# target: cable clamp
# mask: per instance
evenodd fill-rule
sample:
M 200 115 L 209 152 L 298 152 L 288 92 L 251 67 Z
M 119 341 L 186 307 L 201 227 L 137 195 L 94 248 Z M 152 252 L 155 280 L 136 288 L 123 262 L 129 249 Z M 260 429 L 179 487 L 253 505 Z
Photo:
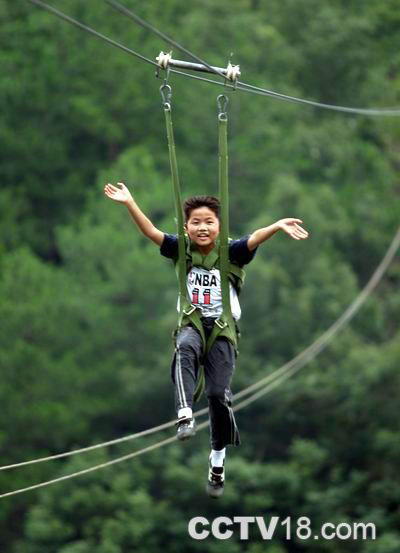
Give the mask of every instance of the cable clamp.
M 164 86 L 167 86 L 170 70 L 169 63 L 171 59 L 172 53 L 172 51 L 168 53 L 160 52 L 160 53 L 158 57 L 155 58 L 158 63 L 155 74 L 155 75 L 158 79 L 160 75 L 160 69 L 164 69 L 165 71 L 164 82 Z
M 158 57 L 156 57 L 156 61 L 158 62 L 159 67 L 163 69 L 167 69 L 172 56 L 172 51 L 168 53 L 165 53 L 161 51 Z
M 227 67 L 226 70 L 226 79 L 232 81 L 232 82 L 236 82 L 240 75 L 241 74 L 239 65 L 233 65 L 229 62 Z

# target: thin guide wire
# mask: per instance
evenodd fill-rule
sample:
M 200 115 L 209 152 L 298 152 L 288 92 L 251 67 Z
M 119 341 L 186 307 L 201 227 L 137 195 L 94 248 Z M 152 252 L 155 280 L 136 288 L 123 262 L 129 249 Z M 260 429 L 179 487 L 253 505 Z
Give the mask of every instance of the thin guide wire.
M 380 281 L 393 260 L 400 245 L 400 226 L 383 258 L 366 285 L 357 297 L 339 319 L 326 331 L 324 341 L 319 339 L 306 350 L 307 355 L 300 354 L 290 362 L 274 372 L 275 380 L 265 385 L 270 375 L 247 388 L 233 397 L 234 400 L 259 387 L 265 386 L 253 395 L 233 407 L 233 411 L 237 411 L 245 407 L 278 386 L 288 378 L 297 372 L 324 349 L 337 332 L 345 326 L 358 311 Z M 0 499 L 49 485 L 94 471 L 135 457 L 168 444 L 176 440 L 176 436 L 174 436 L 137 451 L 87 469 L 51 480 L 2 494 Z M 209 422 L 205 421 L 196 427 L 200 430 L 208 426 Z M 203 413 L 208 409 L 202 409 Z M 199 415 L 199 412 L 193 414 Z
M 153 32 L 169 43 L 204 65 L 212 72 L 223 78 L 224 82 L 216 81 L 193 75 L 173 69 L 169 69 L 171 73 L 202 81 L 209 83 L 244 92 L 271 97 L 279 100 L 308 105 L 314 107 L 352 114 L 370 116 L 400 116 L 400 108 L 363 108 L 343 106 L 327 104 L 283 94 L 262 88 L 239 81 L 233 85 L 227 82 L 225 75 L 199 57 L 195 55 L 172 39 L 114 0 L 104 0 L 126 15 L 128 15 L 139 24 Z M 41 8 L 50 12 L 64 20 L 124 51 L 158 68 L 158 64 L 152 60 L 134 51 L 129 48 L 71 17 L 57 9 L 39 0 L 26 0 Z

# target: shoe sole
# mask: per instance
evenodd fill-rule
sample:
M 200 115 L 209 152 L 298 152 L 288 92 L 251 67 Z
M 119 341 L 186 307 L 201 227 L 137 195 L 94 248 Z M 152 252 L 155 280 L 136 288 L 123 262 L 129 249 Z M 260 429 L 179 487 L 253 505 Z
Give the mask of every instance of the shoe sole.
M 191 429 L 187 431 L 182 431 L 178 434 L 177 435 L 178 440 L 183 441 L 187 440 L 194 436 L 196 434 L 196 430 L 195 429 Z
M 210 498 L 217 499 L 223 495 L 224 491 L 224 487 L 220 487 L 216 489 L 207 483 L 206 488 L 206 492 Z

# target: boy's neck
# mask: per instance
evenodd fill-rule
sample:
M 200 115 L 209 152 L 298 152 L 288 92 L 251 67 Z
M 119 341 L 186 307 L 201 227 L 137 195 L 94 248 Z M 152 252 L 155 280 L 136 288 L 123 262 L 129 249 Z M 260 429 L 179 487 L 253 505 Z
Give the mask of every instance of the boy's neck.
M 208 255 L 216 246 L 216 244 L 215 243 L 205 246 L 199 246 L 197 243 L 196 246 L 197 250 L 204 256 Z

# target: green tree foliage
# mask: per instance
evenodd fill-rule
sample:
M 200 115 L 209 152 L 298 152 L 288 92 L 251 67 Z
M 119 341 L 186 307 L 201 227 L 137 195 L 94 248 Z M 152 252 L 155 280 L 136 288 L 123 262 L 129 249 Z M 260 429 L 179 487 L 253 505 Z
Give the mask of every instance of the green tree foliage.
M 173 418 L 173 389 L 170 382 L 171 335 L 176 319 L 176 280 L 172 265 L 137 231 L 126 209 L 103 196 L 104 183 L 124 180 L 149 218 L 166 233 L 175 230 L 164 122 L 154 69 L 24 1 L 0 5 L 1 120 L 0 277 L 1 465 L 92 444 L 147 428 Z M 176 443 L 137 459 L 41 490 L 1 501 L 0 510 L 2 551 L 13 553 L 129 553 L 133 551 L 192 551 L 268 553 L 397 553 L 400 547 L 398 466 L 400 461 L 398 421 L 400 272 L 397 256 L 378 288 L 351 322 L 322 354 L 296 375 L 237 415 L 243 443 L 240 450 L 228 450 L 226 492 L 220 503 L 211 503 L 204 494 L 208 449 L 207 430 L 186 448 Z M 299 243 L 280 233 L 261 246 L 249 268 L 242 296 L 242 337 L 234 382 L 234 392 L 265 376 L 305 348 L 335 321 L 365 285 L 389 245 L 399 221 L 398 153 L 400 137 L 397 118 L 374 119 L 324 111 L 237 91 L 229 94 L 231 236 L 238 237 L 289 215 L 302 219 L 311 237 Z M 365 107 L 400 105 L 398 7 L 395 1 L 320 2 L 305 0 L 182 3 L 172 0 L 140 4 L 140 14 L 214 65 L 223 66 L 232 52 L 232 62 L 241 64 L 243 81 L 274 90 L 326 102 Z M 172 75 L 174 123 L 183 194 L 215 193 L 217 185 L 216 87 Z M 286 540 L 282 526 L 271 543 L 262 542 L 255 531 L 248 542 L 238 540 L 197 542 L 188 538 L 187 523 L 192 516 L 274 516 L 309 517 L 313 524 L 370 521 L 377 525 L 377 541 Z M 152 59 L 168 46 L 110 8 L 106 3 L 54 0 L 53 5 Z M 0 474 L 1 490 L 8 491 L 104 462 L 127 450 L 117 449 Z M 143 439 L 130 449 L 148 445 Z

